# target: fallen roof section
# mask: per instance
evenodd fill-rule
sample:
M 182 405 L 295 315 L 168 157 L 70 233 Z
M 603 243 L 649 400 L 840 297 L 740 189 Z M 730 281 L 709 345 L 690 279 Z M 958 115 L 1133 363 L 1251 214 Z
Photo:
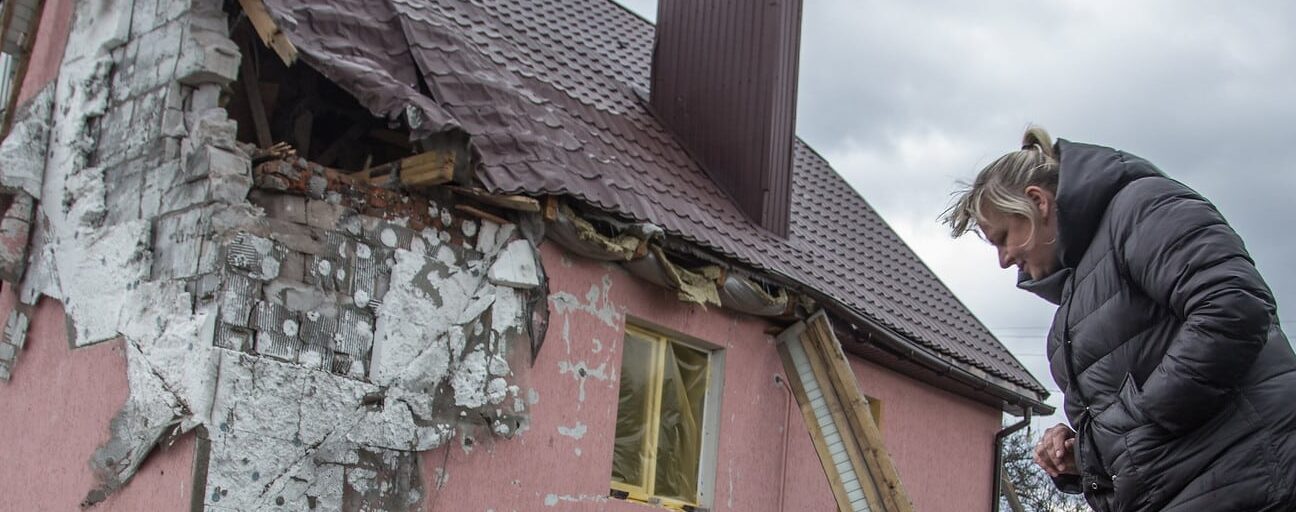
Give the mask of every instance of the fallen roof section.
M 323 4 L 266 0 L 265 4 L 306 61 L 352 94 L 376 115 L 405 119 L 416 137 L 450 130 L 470 133 L 479 180 L 494 193 L 569 196 L 638 221 L 655 223 L 671 234 L 808 289 L 898 341 L 907 351 L 935 357 L 913 358 L 933 370 L 970 376 L 1016 397 L 1009 401 L 1040 408 L 1047 391 L 990 333 L 879 216 L 818 154 L 799 140 L 795 143 L 791 229 L 786 240 L 749 222 L 640 100 L 648 85 L 654 26 L 607 0 L 520 3 L 488 0 L 449 3 L 426 0 L 336 0 Z

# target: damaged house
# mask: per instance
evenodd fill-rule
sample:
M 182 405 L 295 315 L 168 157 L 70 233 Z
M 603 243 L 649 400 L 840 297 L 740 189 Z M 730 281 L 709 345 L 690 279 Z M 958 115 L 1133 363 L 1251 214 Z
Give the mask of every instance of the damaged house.
M 841 177 L 793 134 L 801 2 L 662 0 L 656 27 L 609 0 L 4 0 L 2 20 L 7 90 L 0 158 L 0 447 L 0 510 L 615 510 L 970 510 L 994 501 L 1001 416 L 1049 412 L 1044 388 L 1006 351 Z

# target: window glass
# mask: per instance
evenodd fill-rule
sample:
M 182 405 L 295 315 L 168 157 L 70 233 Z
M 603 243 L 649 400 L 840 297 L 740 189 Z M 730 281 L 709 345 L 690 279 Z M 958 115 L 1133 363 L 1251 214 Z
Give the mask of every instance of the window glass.
M 710 353 L 657 334 L 631 327 L 627 329 L 622 358 L 611 487 L 630 499 L 659 503 L 675 509 L 699 502 L 699 473 L 703 447 L 703 430 L 710 366 Z
M 696 501 L 698 467 L 701 450 L 701 431 L 707 374 L 707 354 L 677 343 L 670 343 L 664 361 L 658 449 L 656 466 L 655 495 L 691 502 Z
M 625 339 L 622 360 L 612 476 L 613 481 L 641 488 L 646 487 L 645 471 L 648 460 L 649 422 L 651 401 L 649 396 L 653 380 L 654 342 L 629 332 Z

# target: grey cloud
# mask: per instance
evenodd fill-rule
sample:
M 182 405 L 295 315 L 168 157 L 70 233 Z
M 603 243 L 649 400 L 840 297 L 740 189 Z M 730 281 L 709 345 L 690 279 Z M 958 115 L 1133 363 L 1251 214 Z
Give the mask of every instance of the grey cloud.
M 1048 306 L 1014 289 L 1011 272 L 998 270 L 987 246 L 950 240 L 936 220 L 958 178 L 970 179 L 980 167 L 1014 146 L 1028 123 L 1044 125 L 1057 137 L 1114 146 L 1144 157 L 1212 200 L 1240 232 L 1279 300 L 1281 314 L 1296 305 L 1296 272 L 1289 263 L 1296 250 L 1290 219 L 1296 219 L 1296 154 L 1289 150 L 1296 138 L 1296 34 L 1289 30 L 1296 4 L 1279 0 L 1224 3 L 1193 0 L 1039 2 L 1016 0 L 989 3 L 952 1 L 809 0 L 805 2 L 797 133 L 815 147 L 900 233 L 957 295 L 1045 382 L 1051 381 L 1030 343 L 1039 343 L 1051 316 Z M 653 19 L 656 1 L 628 0 L 621 2 Z

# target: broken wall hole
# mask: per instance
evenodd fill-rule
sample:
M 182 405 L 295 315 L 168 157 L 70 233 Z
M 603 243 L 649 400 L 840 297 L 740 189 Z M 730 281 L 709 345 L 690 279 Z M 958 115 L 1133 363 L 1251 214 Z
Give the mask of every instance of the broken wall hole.
M 402 119 L 384 119 L 374 116 L 351 95 L 301 60 L 290 66 L 262 43 L 248 17 L 240 15 L 232 18 L 231 39 L 237 43 L 243 56 L 238 80 L 226 89 L 227 101 L 225 107 L 232 119 L 238 122 L 237 139 L 266 151 L 280 144 L 292 148 L 294 155 L 324 166 L 349 172 L 359 172 L 394 162 L 419 153 L 420 145 L 411 141 L 409 128 Z

